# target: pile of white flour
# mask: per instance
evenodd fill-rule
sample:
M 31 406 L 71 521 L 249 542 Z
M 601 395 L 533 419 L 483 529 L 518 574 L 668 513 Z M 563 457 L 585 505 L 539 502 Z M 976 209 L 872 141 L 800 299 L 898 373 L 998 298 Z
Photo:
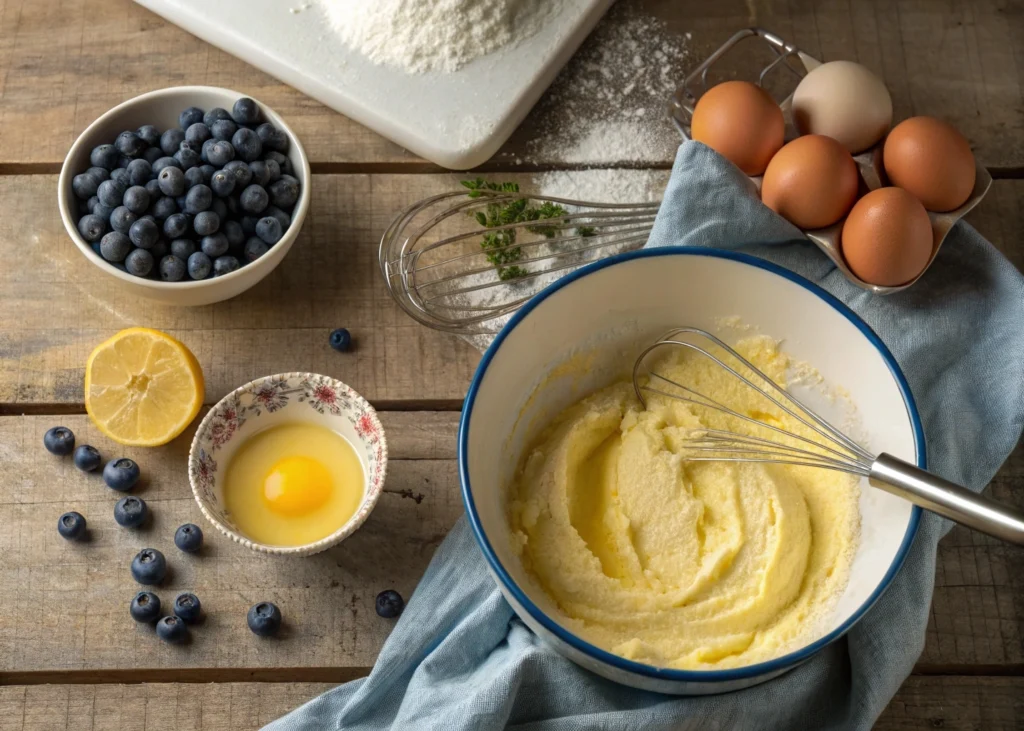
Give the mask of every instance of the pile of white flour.
M 475 59 L 520 42 L 536 33 L 548 18 L 560 11 L 565 0 L 321 0 L 332 27 L 345 43 L 378 64 L 388 65 L 410 73 L 420 73 L 432 71 L 452 72 Z

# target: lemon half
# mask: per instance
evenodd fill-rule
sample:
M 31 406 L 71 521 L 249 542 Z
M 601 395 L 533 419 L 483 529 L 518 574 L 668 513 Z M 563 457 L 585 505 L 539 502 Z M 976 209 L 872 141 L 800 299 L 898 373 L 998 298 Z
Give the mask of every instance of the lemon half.
M 85 380 L 85 403 L 87 412 L 103 434 L 122 444 L 134 446 L 160 446 L 179 436 L 197 415 L 203 402 L 204 388 L 203 374 L 196 358 L 186 346 L 163 332 L 146 328 L 129 328 L 118 333 L 95 348 L 87 360 Z

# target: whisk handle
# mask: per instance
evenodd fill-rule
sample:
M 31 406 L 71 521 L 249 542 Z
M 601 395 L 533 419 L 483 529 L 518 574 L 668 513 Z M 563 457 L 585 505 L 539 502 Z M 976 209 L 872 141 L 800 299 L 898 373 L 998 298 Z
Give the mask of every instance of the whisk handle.
M 992 500 L 894 457 L 883 453 L 876 458 L 872 465 L 869 480 L 872 486 L 902 497 L 925 509 L 973 529 L 1014 544 L 1024 545 L 1024 513 Z

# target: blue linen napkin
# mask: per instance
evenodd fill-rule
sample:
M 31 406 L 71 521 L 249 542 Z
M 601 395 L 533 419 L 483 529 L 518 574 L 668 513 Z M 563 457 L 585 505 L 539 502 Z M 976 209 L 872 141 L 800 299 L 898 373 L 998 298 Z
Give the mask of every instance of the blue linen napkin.
M 952 524 L 927 513 L 904 566 L 879 601 L 849 633 L 791 672 L 762 685 L 725 695 L 680 698 L 632 690 L 592 675 L 543 645 L 518 619 L 498 591 L 463 517 L 438 550 L 369 676 L 338 687 L 266 727 L 273 731 L 312 729 L 501 729 L 556 731 L 631 729 L 869 729 L 909 674 L 923 647 L 934 579 L 937 542 Z M 1024 421 L 1024 278 L 996 249 L 963 221 L 954 228 L 929 272 L 912 289 L 887 297 L 877 297 L 855 287 L 799 231 L 760 203 L 742 173 L 700 143 L 687 142 L 681 148 L 648 246 L 681 245 L 742 249 L 790 269 L 821 285 L 859 313 L 890 348 L 908 379 L 924 423 L 930 470 L 979 491 L 988 483 L 1019 439 Z

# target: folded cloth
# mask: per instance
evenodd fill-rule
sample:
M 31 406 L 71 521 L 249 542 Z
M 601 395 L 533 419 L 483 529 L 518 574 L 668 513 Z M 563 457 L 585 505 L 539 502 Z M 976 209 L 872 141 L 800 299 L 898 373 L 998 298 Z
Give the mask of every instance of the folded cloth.
M 927 513 L 904 565 L 877 604 L 846 635 L 791 672 L 759 686 L 724 695 L 680 698 L 633 690 L 592 675 L 546 647 L 517 619 L 496 588 L 463 517 L 442 544 L 368 677 L 338 687 L 266 727 L 275 731 L 307 729 L 511 729 L 542 731 L 609 729 L 869 729 L 902 684 L 922 651 L 933 586 L 937 542 L 952 524 Z M 648 246 L 677 245 L 740 248 L 792 270 L 821 285 L 859 313 L 888 345 L 907 377 L 923 420 L 930 470 L 980 491 L 988 482 L 1020 438 L 1024 414 L 1024 277 L 990 244 L 963 221 L 954 228 L 928 273 L 911 289 L 883 298 L 856 288 L 792 226 L 761 204 L 740 171 L 698 142 L 682 145 Z

